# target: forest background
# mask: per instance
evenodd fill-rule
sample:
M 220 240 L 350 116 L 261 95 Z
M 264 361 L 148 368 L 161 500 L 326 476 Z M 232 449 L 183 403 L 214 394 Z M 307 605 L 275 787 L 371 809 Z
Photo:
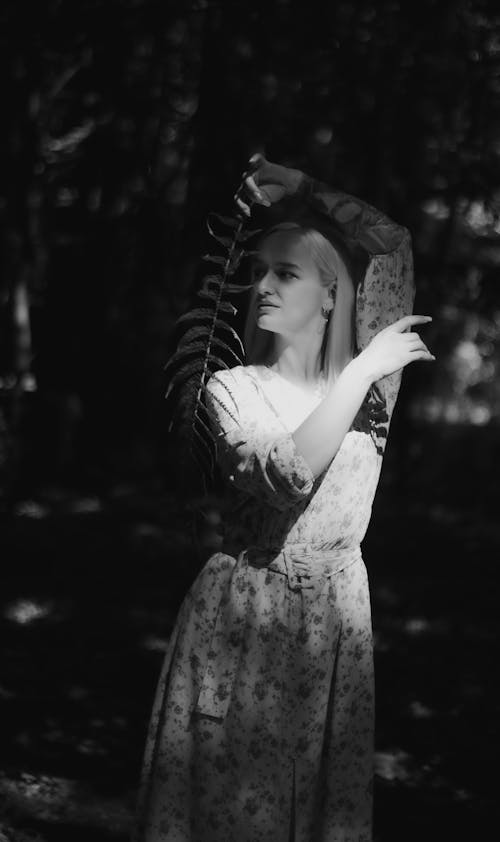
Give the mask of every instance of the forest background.
M 438 362 L 406 369 L 373 515 L 363 549 L 371 577 L 377 665 L 376 841 L 483 837 L 495 809 L 498 732 L 498 638 L 500 327 L 500 12 L 490 0 L 362 0 L 355 2 L 308 0 L 41 0 L 5 0 L 0 11 L 0 41 L 5 87 L 2 143 L 0 323 L 0 485 L 3 575 L 0 621 L 2 627 L 0 840 L 124 840 L 128 835 L 153 692 L 175 611 L 215 541 L 222 508 L 218 498 L 179 500 L 175 457 L 166 434 L 164 365 L 174 347 L 176 319 L 192 304 L 201 278 L 201 255 L 211 248 L 205 224 L 208 211 L 233 212 L 232 197 L 250 155 L 257 151 L 367 200 L 412 230 L 417 287 L 416 312 L 434 315 L 425 337 Z

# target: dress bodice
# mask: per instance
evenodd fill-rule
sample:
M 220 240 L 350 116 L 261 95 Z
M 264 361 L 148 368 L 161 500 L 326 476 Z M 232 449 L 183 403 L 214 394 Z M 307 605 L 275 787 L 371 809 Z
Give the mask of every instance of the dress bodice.
M 350 547 L 361 543 L 368 525 L 382 461 L 369 434 L 358 430 L 348 431 L 335 457 L 323 473 L 315 478 L 306 462 L 296 450 L 292 434 L 325 396 L 324 388 L 310 394 L 264 366 L 240 366 L 218 374 L 211 382 L 209 403 L 217 431 L 219 464 L 233 491 L 225 525 L 225 544 L 233 550 L 252 544 L 278 547 L 291 543 L 304 543 L 327 549 Z M 229 404 L 226 412 L 221 403 Z

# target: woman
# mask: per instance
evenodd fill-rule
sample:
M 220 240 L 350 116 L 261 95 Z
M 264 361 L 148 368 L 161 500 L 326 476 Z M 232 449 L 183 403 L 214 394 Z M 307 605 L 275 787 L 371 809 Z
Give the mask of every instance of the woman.
M 413 361 L 434 359 L 413 327 L 431 320 L 428 316 L 410 316 L 414 293 L 409 232 L 363 202 L 332 191 L 297 172 L 258 158 L 235 198 L 243 215 L 256 203 L 272 223 L 260 242 L 253 269 L 254 287 L 245 333 L 249 364 L 215 373 L 207 385 L 207 405 L 217 442 L 218 464 L 232 491 L 233 507 L 228 515 L 223 547 L 208 560 L 181 606 L 160 677 L 145 754 L 135 839 L 142 842 L 370 842 L 371 836 L 374 696 L 371 623 L 367 576 L 360 548 L 368 523 L 403 367 Z M 368 264 L 356 289 L 353 259 L 357 249 L 364 250 Z

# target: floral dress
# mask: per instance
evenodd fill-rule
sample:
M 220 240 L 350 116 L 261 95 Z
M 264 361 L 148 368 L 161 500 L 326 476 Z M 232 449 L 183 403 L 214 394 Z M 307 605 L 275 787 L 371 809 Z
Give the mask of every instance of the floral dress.
M 227 515 L 222 549 L 211 556 L 185 597 L 172 632 L 158 684 L 146 744 L 133 836 L 134 842 L 371 842 L 374 690 L 370 607 L 367 574 L 360 547 L 367 528 L 380 473 L 387 434 L 402 372 L 379 380 L 328 467 L 316 479 L 294 444 L 292 433 L 325 396 L 321 390 L 309 395 L 265 366 L 239 366 L 214 374 L 207 387 L 207 403 L 218 446 L 218 463 L 230 489 L 232 505 Z M 406 229 L 400 229 L 399 243 L 384 254 L 374 254 L 356 296 L 356 336 L 359 350 L 382 328 L 412 310 L 413 294 L 410 240 Z

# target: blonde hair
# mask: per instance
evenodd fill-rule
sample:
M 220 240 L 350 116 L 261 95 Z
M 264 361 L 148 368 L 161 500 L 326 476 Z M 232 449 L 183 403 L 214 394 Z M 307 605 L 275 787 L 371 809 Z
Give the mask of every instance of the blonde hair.
M 291 230 L 307 246 L 319 272 L 322 284 L 331 288 L 333 308 L 325 327 L 325 332 L 321 349 L 321 370 L 326 378 L 331 381 L 337 378 L 343 369 L 355 356 L 355 327 L 354 323 L 355 303 L 355 287 L 345 261 L 339 252 L 325 236 L 314 228 L 293 222 L 286 222 L 275 226 L 264 234 L 263 240 L 276 231 Z M 256 315 L 257 288 L 253 288 L 244 331 L 244 343 L 247 364 L 265 363 L 269 360 L 274 344 L 274 334 L 258 327 Z

